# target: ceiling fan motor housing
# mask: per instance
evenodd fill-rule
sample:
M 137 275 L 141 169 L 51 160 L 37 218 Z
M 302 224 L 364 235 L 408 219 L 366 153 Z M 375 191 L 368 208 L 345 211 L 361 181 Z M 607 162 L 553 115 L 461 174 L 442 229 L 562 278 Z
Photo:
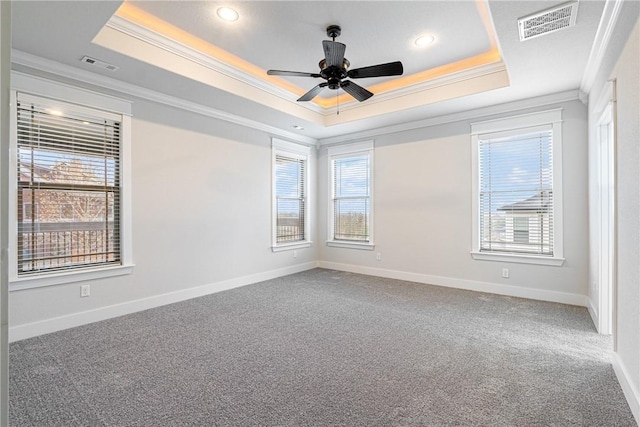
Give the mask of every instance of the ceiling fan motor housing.
M 327 80 L 328 84 L 327 88 L 336 90 L 340 88 L 340 81 L 347 77 L 347 73 L 350 63 L 345 57 L 342 64 L 342 67 L 335 66 L 331 66 L 327 67 L 326 59 L 322 59 L 319 63 L 320 73 L 321 77 Z

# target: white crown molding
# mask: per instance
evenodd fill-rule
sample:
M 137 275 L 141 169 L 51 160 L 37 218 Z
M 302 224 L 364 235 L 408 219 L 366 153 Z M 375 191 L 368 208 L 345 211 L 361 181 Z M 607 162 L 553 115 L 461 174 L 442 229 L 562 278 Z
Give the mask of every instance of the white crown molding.
M 591 89 L 598 71 L 599 70 L 606 52 L 622 6 L 624 0 L 608 0 L 605 3 L 603 12 L 601 18 L 585 69 L 580 88 L 584 93 L 588 94 Z
M 571 101 L 580 99 L 580 92 L 578 89 L 532 98 L 494 105 L 471 110 L 410 122 L 373 129 L 350 134 L 337 136 L 318 140 L 319 146 L 333 145 L 361 139 L 372 138 L 382 135 L 412 130 L 434 126 L 465 120 L 471 120 L 496 114 L 511 113 L 515 111 Z
M 256 121 L 145 88 L 47 59 L 13 49 L 12 54 L 12 63 L 88 84 L 115 91 L 119 93 L 178 108 L 188 111 L 258 130 L 266 132 L 273 136 L 277 136 L 308 145 L 315 146 L 339 144 L 357 139 L 370 138 L 382 135 L 433 126 L 442 124 L 508 112 L 516 110 L 580 99 L 580 94 L 578 90 L 570 91 L 476 109 L 417 121 L 410 122 L 322 139 L 317 139 L 301 135 Z M 460 75 L 451 77 L 452 81 L 461 81 L 462 77 L 472 78 L 495 68 L 491 67 L 481 67 Z M 431 82 L 432 88 L 437 83 Z
M 108 21 L 107 26 L 126 35 L 188 60 L 204 67 L 225 75 L 243 83 L 288 101 L 295 102 L 298 95 L 235 68 L 217 59 L 142 26 L 121 17 L 115 16 Z M 487 75 L 506 71 L 506 65 L 500 61 L 495 63 L 483 65 L 449 75 L 402 87 L 399 89 L 377 94 L 375 98 L 367 102 L 367 106 L 384 103 L 397 98 L 412 94 L 425 92 L 437 88 L 462 82 Z M 302 107 L 326 117 L 335 115 L 339 108 L 335 106 L 324 108 L 313 102 L 297 103 Z M 355 100 L 350 100 L 340 105 L 339 111 L 357 110 L 364 106 Z
M 588 94 L 581 89 L 580 88 L 578 95 L 579 98 L 582 103 L 586 106 L 588 106 Z
M 128 96 L 132 96 L 192 112 L 202 115 L 262 131 L 274 136 L 279 136 L 308 145 L 317 146 L 317 139 L 304 136 L 253 120 L 169 95 L 124 82 L 54 61 L 13 49 L 11 59 L 13 63 L 65 78 L 115 91 Z
M 215 71 L 237 80 L 248 85 L 284 99 L 295 102 L 298 96 L 284 89 L 267 82 L 235 68 L 215 58 L 176 41 L 123 18 L 114 15 L 105 25 L 115 30 L 121 32 L 129 36 L 186 59 L 204 67 Z M 317 113 L 321 113 L 325 110 L 318 105 L 313 103 L 299 104 L 308 109 Z
M 474 79 L 496 73 L 507 72 L 505 64 L 501 61 L 493 63 L 482 65 L 444 76 L 399 88 L 399 89 L 378 94 L 374 97 L 368 100 L 368 105 L 382 103 L 408 95 L 425 92 L 439 87 L 451 85 Z M 340 111 L 347 111 L 359 108 L 361 103 L 355 102 L 351 102 L 340 105 Z M 326 109 L 324 115 L 329 116 L 337 114 L 336 106 Z

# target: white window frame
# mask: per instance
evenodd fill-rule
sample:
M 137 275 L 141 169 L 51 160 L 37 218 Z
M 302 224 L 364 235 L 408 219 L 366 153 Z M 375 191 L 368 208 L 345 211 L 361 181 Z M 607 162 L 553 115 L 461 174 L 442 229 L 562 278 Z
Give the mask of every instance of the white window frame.
M 371 250 L 375 249 L 374 236 L 374 140 L 362 142 L 328 147 L 328 165 L 329 171 L 328 176 L 329 180 L 328 187 L 328 233 L 327 246 L 334 247 L 365 250 Z M 368 155 L 370 160 L 369 179 L 370 186 L 369 191 L 369 212 L 368 219 L 369 241 L 366 242 L 335 240 L 334 205 L 335 194 L 334 183 L 334 160 L 337 159 L 364 155 Z
M 309 193 L 310 161 L 310 147 L 273 138 L 272 141 L 272 243 L 271 247 L 273 252 L 277 252 L 310 247 L 312 243 L 310 236 L 311 210 Z M 305 161 L 304 176 L 304 204 L 305 208 L 304 217 L 304 232 L 305 240 L 293 242 L 277 242 L 277 212 L 276 189 L 276 155 L 280 155 Z
M 10 143 L 11 152 L 9 169 L 10 175 L 9 214 L 9 291 L 16 291 L 25 289 L 99 279 L 129 274 L 133 272 L 132 231 L 131 160 L 131 102 L 118 98 L 13 71 L 11 78 Z M 78 106 L 101 110 L 121 116 L 120 174 L 121 178 L 120 225 L 121 264 L 113 266 L 88 267 L 55 272 L 46 272 L 18 277 L 17 250 L 17 157 L 13 154 L 17 153 L 17 114 L 16 109 L 18 92 Z
M 471 124 L 472 166 L 472 247 L 471 254 L 473 259 L 491 261 L 560 266 L 564 263 L 563 249 L 562 164 L 562 108 L 473 123 Z M 486 134 L 513 134 L 516 130 L 534 127 L 548 125 L 552 126 L 553 138 L 552 146 L 553 166 L 552 176 L 553 182 L 553 256 L 530 254 L 515 254 L 511 253 L 480 251 L 480 235 L 479 198 L 480 194 L 479 163 L 479 142 Z

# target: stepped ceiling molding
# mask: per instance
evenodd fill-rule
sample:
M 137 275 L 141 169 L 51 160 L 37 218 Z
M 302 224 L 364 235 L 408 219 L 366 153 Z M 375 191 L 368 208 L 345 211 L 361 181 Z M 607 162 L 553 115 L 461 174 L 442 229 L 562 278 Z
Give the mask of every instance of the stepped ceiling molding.
M 605 1 L 580 1 L 574 27 L 520 42 L 517 20 L 560 3 L 551 1 L 463 0 L 459 1 L 160 1 L 108 1 L 88 2 L 66 1 L 14 2 L 13 45 L 17 58 L 34 56 L 90 72 L 228 114 L 264 123 L 302 138 L 320 140 L 458 113 L 463 111 L 579 89 L 585 77 L 605 6 Z M 340 91 L 325 89 L 311 102 L 296 102 L 298 98 L 323 80 L 306 77 L 267 76 L 268 68 L 318 73 L 318 62 L 325 57 L 321 42 L 328 39 L 325 28 L 333 23 L 342 26 L 342 34 L 335 40 L 347 45 L 345 56 L 353 69 L 400 60 L 404 66 L 403 76 L 357 79 L 357 83 L 375 94 L 363 103 Z M 215 12 L 224 5 L 240 13 L 236 22 L 221 21 Z M 413 43 L 422 33 L 435 36 L 435 42 L 424 48 Z

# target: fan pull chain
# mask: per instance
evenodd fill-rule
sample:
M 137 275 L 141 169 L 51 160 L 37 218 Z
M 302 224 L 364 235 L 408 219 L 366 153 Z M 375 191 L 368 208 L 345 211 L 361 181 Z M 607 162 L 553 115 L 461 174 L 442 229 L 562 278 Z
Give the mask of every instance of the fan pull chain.
M 336 90 L 336 102 L 337 110 L 337 114 L 338 116 L 340 112 L 339 109 L 339 98 L 338 94 L 339 90 Z

